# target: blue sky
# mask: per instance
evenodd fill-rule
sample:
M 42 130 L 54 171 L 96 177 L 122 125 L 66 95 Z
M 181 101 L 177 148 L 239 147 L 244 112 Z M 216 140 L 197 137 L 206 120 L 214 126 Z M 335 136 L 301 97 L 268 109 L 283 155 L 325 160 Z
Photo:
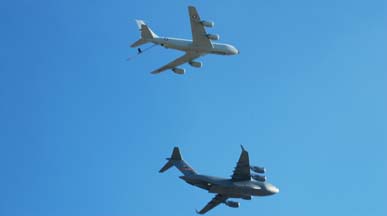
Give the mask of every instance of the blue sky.
M 173 169 L 164 174 L 157 173 L 174 146 L 180 146 L 184 158 L 200 173 L 229 177 L 239 156 L 241 143 L 249 151 L 251 163 L 267 167 L 268 180 L 280 188 L 280 193 L 270 197 L 258 197 L 250 201 L 242 200 L 240 209 L 232 209 L 222 205 L 207 214 L 210 215 L 349 215 L 386 215 L 387 171 L 387 2 L 382 0 L 365 1 L 349 0 L 309 1 L 305 0 L 283 1 L 132 1 L 5 1 L 0 7 L 0 171 L 0 215 L 170 215 L 195 215 L 194 208 L 201 209 L 214 195 L 188 185 L 177 177 L 181 174 Z M 137 52 L 128 46 L 139 37 L 134 19 L 143 18 L 158 35 L 187 38 L 191 36 L 187 11 L 187 5 L 196 5 L 202 18 L 215 21 L 215 27 L 208 32 L 221 34 L 221 41 L 235 45 L 242 53 L 236 56 L 207 56 L 202 58 L 205 67 L 198 69 L 185 65 L 187 75 L 181 76 L 168 72 L 154 77 L 148 73 L 179 56 L 180 52 L 157 47 L 130 62 L 124 60 Z

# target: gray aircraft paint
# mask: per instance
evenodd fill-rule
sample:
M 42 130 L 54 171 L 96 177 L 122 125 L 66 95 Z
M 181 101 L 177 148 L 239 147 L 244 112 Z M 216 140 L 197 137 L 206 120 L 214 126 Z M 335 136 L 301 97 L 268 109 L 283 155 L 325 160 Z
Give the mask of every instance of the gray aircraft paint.
M 240 198 L 250 200 L 252 196 L 267 196 L 275 194 L 279 192 L 279 189 L 272 184 L 266 181 L 258 181 L 251 178 L 250 169 L 253 170 L 258 170 L 254 167 L 251 167 L 249 161 L 248 152 L 242 147 L 242 152 L 234 172 L 233 178 L 223 178 L 199 174 L 183 160 L 178 147 L 174 148 L 171 158 L 167 158 L 168 162 L 161 168 L 159 172 L 164 172 L 173 166 L 180 170 L 184 175 L 179 177 L 189 184 L 201 188 L 217 195 L 210 203 L 198 213 L 203 214 L 215 207 L 221 203 L 230 204 L 228 205 L 235 204 L 231 207 L 237 207 L 235 202 L 228 203 L 227 198 Z M 246 167 L 248 167 L 249 171 L 246 174 Z M 264 168 L 260 169 L 264 171 Z

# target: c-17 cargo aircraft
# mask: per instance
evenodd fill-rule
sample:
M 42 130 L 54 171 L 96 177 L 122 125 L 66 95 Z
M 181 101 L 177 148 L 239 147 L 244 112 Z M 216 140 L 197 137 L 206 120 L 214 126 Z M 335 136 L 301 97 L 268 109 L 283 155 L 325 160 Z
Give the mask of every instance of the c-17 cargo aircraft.
M 199 174 L 195 171 L 183 160 L 178 147 L 174 148 L 171 158 L 167 158 L 168 162 L 163 166 L 159 172 L 161 173 L 167 170 L 173 166 L 180 170 L 184 175 L 179 177 L 191 185 L 207 190 L 210 193 L 216 194 L 214 198 L 201 210 L 196 212 L 200 214 L 204 214 L 221 203 L 223 203 L 230 207 L 235 208 L 239 207 L 239 203 L 234 201 L 229 201 L 228 198 L 241 198 L 247 200 L 251 200 L 252 196 L 266 196 L 275 194 L 279 192 L 279 189 L 266 181 L 266 177 L 261 175 L 253 174 L 250 171 L 263 174 L 266 170 L 262 167 L 256 166 L 250 166 L 248 152 L 241 146 L 242 150 L 241 154 L 233 173 L 230 179 L 203 175 Z
M 219 40 L 219 35 L 209 34 L 206 32 L 205 27 L 213 27 L 215 22 L 202 20 L 201 19 L 195 7 L 189 6 L 188 8 L 191 26 L 192 36 L 192 40 L 164 37 L 160 37 L 153 32 L 142 20 L 136 20 L 138 27 L 141 32 L 141 38 L 131 45 L 131 47 L 137 47 L 149 42 L 168 48 L 184 51 L 185 54 L 164 66 L 151 72 L 153 74 L 157 74 L 169 69 L 170 69 L 177 74 L 185 74 L 185 69 L 176 67 L 187 62 L 192 66 L 198 68 L 202 67 L 202 63 L 194 60 L 207 54 L 232 55 L 239 54 L 239 51 L 232 45 L 220 43 L 213 43 L 212 40 Z M 141 53 L 141 49 L 137 50 Z

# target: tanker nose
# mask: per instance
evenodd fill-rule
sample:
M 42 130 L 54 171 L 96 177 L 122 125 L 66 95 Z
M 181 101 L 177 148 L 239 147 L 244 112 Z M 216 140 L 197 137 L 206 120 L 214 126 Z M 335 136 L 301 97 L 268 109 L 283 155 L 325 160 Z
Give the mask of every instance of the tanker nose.
M 234 55 L 239 54 L 239 50 L 233 46 L 229 45 L 228 44 L 227 49 L 228 55 Z

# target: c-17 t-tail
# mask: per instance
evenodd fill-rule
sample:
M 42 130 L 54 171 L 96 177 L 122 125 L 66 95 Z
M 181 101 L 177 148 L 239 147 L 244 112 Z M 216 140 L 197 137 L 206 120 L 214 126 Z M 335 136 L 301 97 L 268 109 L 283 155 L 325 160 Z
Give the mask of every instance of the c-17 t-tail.
M 199 174 L 183 160 L 178 147 L 174 147 L 171 158 L 167 158 L 167 163 L 160 169 L 160 173 L 164 172 L 173 166 L 174 166 L 184 174 L 180 178 L 192 185 L 206 190 L 210 193 L 214 193 L 215 197 L 202 209 L 196 213 L 203 214 L 222 203 L 230 207 L 235 208 L 240 207 L 238 202 L 227 200 L 230 198 L 239 198 L 247 200 L 251 200 L 252 196 L 266 196 L 275 194 L 279 192 L 278 188 L 266 181 L 266 177 L 261 175 L 250 173 L 253 172 L 262 174 L 266 172 L 265 168 L 257 166 L 250 166 L 248 153 L 242 146 L 242 152 L 233 173 L 232 178 L 223 178 L 204 175 Z
M 182 158 L 178 147 L 175 147 L 170 158 L 167 158 L 168 162 L 161 168 L 159 172 L 161 172 L 161 173 L 167 170 L 173 166 L 174 166 L 180 170 L 185 176 L 190 176 L 197 175 L 197 174 Z

